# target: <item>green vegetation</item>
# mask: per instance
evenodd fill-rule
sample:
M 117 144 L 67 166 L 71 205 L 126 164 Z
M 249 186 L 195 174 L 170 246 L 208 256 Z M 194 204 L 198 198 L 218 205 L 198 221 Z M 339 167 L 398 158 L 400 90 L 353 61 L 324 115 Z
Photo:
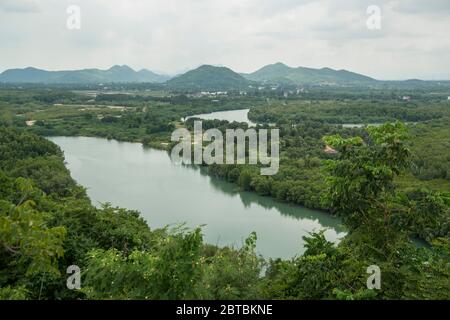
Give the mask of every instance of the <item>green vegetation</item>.
M 271 196 L 277 199 L 303 205 L 310 208 L 327 209 L 321 202 L 321 198 L 325 189 L 324 173 L 321 167 L 323 159 L 328 159 L 333 156 L 324 151 L 325 144 L 320 139 L 325 135 L 339 133 L 349 137 L 354 131 L 312 122 L 306 122 L 298 126 L 294 127 L 287 125 L 280 126 L 281 151 L 280 158 L 280 167 L 278 173 L 272 176 L 261 176 L 258 167 L 250 165 L 212 165 L 208 167 L 208 172 L 213 175 L 238 184 L 242 190 L 254 191 L 263 196 Z M 208 128 L 209 121 L 203 121 L 203 127 Z M 225 128 L 234 127 L 229 125 Z
M 167 96 L 132 93 L 97 93 L 93 96 L 84 95 L 58 88 L 50 89 L 9 89 L 0 92 L 0 124 L 24 128 L 43 136 L 94 136 L 123 141 L 141 142 L 148 146 L 162 149 L 166 148 L 170 139 L 170 135 L 174 128 L 181 125 L 181 119 L 193 114 L 250 107 L 255 103 L 261 102 L 260 98 L 235 97 L 221 98 L 206 98 L 191 99 L 183 95 L 179 96 Z M 35 121 L 32 126 L 27 126 L 26 121 Z
M 172 79 L 167 82 L 168 88 L 179 91 L 188 91 L 188 92 L 205 90 L 218 91 L 243 90 L 248 89 L 248 87 L 252 82 L 245 79 L 245 78 L 226 67 L 218 67 L 207 65 L 203 65 L 196 69 L 186 72 L 186 73 Z
M 450 290 L 449 236 L 435 238 L 432 248 L 415 248 L 408 239 L 410 232 L 405 226 L 410 212 L 424 207 L 431 208 L 437 213 L 445 211 L 448 217 L 448 206 L 438 194 L 421 196 L 421 205 L 406 201 L 395 191 L 393 178 L 408 161 L 408 151 L 402 143 L 403 129 L 400 125 L 388 125 L 370 130 L 370 147 L 357 137 L 344 139 L 336 134 L 325 139 L 340 151 L 340 156 L 328 164 L 329 173 L 327 199 L 345 220 L 350 232 L 344 241 L 337 247 L 326 241 L 322 233 L 312 235 L 307 240 L 305 255 L 288 260 L 264 261 L 255 255 L 256 235 L 251 234 L 241 249 L 220 248 L 202 243 L 201 229 L 187 230 L 183 228 L 150 230 L 137 212 L 106 206 L 99 209 L 92 206 L 82 189 L 69 180 L 67 171 L 61 166 L 54 166 L 53 172 L 69 181 L 62 196 L 59 185 L 45 193 L 38 186 L 46 177 L 30 177 L 25 171 L 24 176 L 17 177 L 7 174 L 15 160 L 43 163 L 50 157 L 63 161 L 60 151 L 50 142 L 31 134 L 9 129 L 0 129 L 2 140 L 0 221 L 2 252 L 0 262 L 0 297 L 4 299 L 71 299 L 78 298 L 111 299 L 178 299 L 193 298 L 226 299 L 270 298 L 283 299 L 344 299 L 405 298 L 448 299 Z M 76 260 L 83 271 L 83 288 L 77 292 L 65 289 L 65 268 Z M 383 271 L 382 290 L 367 290 L 365 283 L 367 266 L 377 264 Z M 262 275 L 263 264 L 268 264 L 266 273 Z
M 308 97 L 280 98 L 277 93 L 239 95 L 232 94 L 218 98 L 136 92 L 98 92 L 93 96 L 58 88 L 7 88 L 0 91 L 0 299 L 344 299 L 450 299 L 450 258 L 449 113 L 449 105 L 422 92 L 417 100 L 410 103 L 395 101 L 390 94 L 376 92 L 374 102 L 356 91 L 339 93 L 360 98 L 347 100 L 319 99 L 318 92 L 313 90 Z M 63 154 L 58 147 L 39 135 L 87 135 L 142 142 L 147 146 L 170 149 L 169 136 L 174 127 L 193 125 L 191 120 L 184 123 L 180 119 L 189 115 L 220 110 L 250 108 L 252 121 L 268 123 L 276 122 L 281 131 L 281 160 L 278 174 L 268 177 L 259 175 L 258 167 L 247 165 L 212 165 L 207 168 L 209 173 L 235 183 L 241 188 L 286 201 L 328 211 L 342 217 L 349 233 L 337 247 L 326 240 L 322 231 L 306 237 L 306 252 L 289 260 L 265 260 L 256 255 L 257 235 L 251 233 L 242 248 L 219 247 L 203 243 L 201 228 L 191 230 L 182 226 L 152 230 L 137 212 L 105 205 L 99 209 L 92 205 L 83 188 L 74 182 L 64 164 Z M 82 290 L 66 289 L 66 268 L 75 263 L 82 269 Z M 368 290 L 366 268 L 371 265 L 378 265 L 382 272 L 381 290 Z M 247 125 L 213 120 L 203 122 L 204 127 L 235 128 Z M 369 128 L 343 128 L 340 123 L 387 122 L 391 123 Z M 419 248 L 410 241 L 416 237 L 426 240 L 427 246 Z M 419 123 L 403 125 L 393 120 Z M 337 153 L 326 152 L 332 147 Z
M 276 101 L 270 102 L 264 107 L 252 109 L 249 115 L 251 121 L 261 123 L 298 124 L 308 120 L 331 124 L 364 124 L 379 123 L 390 121 L 401 120 L 407 122 L 416 122 L 437 119 L 441 119 L 449 116 L 449 103 L 446 101 L 419 101 L 405 102 L 398 99 L 385 99 L 369 100 L 365 99 L 345 100 L 303 100 L 294 99 L 285 101 Z
M 345 70 L 335 70 L 328 68 L 317 69 L 302 67 L 293 68 L 279 62 L 274 64 L 265 66 L 258 70 L 250 74 L 244 75 L 247 79 L 255 81 L 261 81 L 276 84 L 292 84 L 296 85 L 303 84 L 316 84 L 320 83 L 333 84 L 343 84 L 358 83 L 359 85 L 364 84 L 369 84 L 376 81 L 376 80 L 366 76 Z

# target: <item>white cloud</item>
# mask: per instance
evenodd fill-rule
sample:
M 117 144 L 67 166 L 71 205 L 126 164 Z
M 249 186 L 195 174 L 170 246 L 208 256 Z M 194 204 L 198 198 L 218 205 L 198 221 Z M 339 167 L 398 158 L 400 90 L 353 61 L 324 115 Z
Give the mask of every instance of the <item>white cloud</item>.
M 173 73 L 207 63 L 225 65 L 242 72 L 252 71 L 266 64 L 281 61 L 294 66 L 324 67 L 343 68 L 384 79 L 424 78 L 428 79 L 450 78 L 450 41 L 446 30 L 450 30 L 450 15 L 448 1 L 437 0 L 424 2 L 417 0 L 246 0 L 126 0 L 0 0 L 0 40 L 2 44 L 0 70 L 15 67 L 33 66 L 55 70 L 91 67 L 107 68 L 115 64 L 127 64 L 137 69 L 146 68 Z M 366 7 L 372 3 L 382 7 L 382 30 L 372 30 L 366 28 Z M 66 30 L 67 7 L 70 3 L 81 6 L 82 29 L 78 31 Z M 17 13 L 34 12 L 26 15 Z

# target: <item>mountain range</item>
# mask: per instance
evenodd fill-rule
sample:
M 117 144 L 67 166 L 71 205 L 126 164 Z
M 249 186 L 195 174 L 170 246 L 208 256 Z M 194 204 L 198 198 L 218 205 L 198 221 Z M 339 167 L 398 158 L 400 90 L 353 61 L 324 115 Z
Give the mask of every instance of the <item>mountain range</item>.
M 13 83 L 51 83 L 72 84 L 70 83 L 84 84 L 120 82 L 128 83 L 133 82 L 152 82 L 161 83 L 166 81 L 171 77 L 158 74 L 151 71 L 144 69 L 136 71 L 126 65 L 120 66 L 116 65 L 107 70 L 93 69 L 89 69 L 62 71 L 48 71 L 30 67 L 22 69 L 9 69 L 0 74 L 0 82 Z
M 294 84 L 313 84 L 317 83 L 340 84 L 362 84 L 376 81 L 376 80 L 367 76 L 345 70 L 336 70 L 329 68 L 318 69 L 302 67 L 293 68 L 279 62 L 277 63 L 265 66 L 255 72 L 248 74 L 241 74 L 246 78 L 253 81 L 273 83 Z
M 116 83 L 142 83 L 146 82 L 157 83 L 164 83 L 169 88 L 175 90 L 190 91 L 209 90 L 222 91 L 248 88 L 252 85 L 257 85 L 261 83 L 298 85 L 309 84 L 325 84 L 334 85 L 350 84 L 361 85 L 368 84 L 378 81 L 367 76 L 345 70 L 336 70 L 329 68 L 316 69 L 303 67 L 290 67 L 282 63 L 275 63 L 264 67 L 252 73 L 237 73 L 226 67 L 204 65 L 172 78 L 166 75 L 161 75 L 145 69 L 136 71 L 126 65 L 120 66 L 114 66 L 108 70 L 90 69 L 63 71 L 48 71 L 30 67 L 22 69 L 9 69 L 0 74 L 0 82 L 11 83 L 81 84 Z

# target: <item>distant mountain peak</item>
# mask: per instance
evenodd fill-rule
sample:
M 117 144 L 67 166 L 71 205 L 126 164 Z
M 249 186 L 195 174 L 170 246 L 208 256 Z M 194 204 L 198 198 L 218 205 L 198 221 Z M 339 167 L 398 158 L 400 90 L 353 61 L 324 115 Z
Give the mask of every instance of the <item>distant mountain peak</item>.
M 113 66 L 109 69 L 107 70 L 127 71 L 133 71 L 134 73 L 134 70 L 130 67 L 127 65 L 115 65 Z
M 286 67 L 291 68 L 289 66 L 282 62 L 277 62 L 272 65 L 277 66 Z
M 232 70 L 227 67 L 223 66 L 217 66 L 208 64 L 204 64 L 195 69 L 193 70 L 218 70 L 222 69 L 222 70 L 226 69 L 231 71 Z
M 277 62 L 277 63 L 267 65 L 261 68 L 261 69 L 266 68 L 278 68 L 289 69 L 293 69 L 293 68 L 281 62 Z
M 24 68 L 23 70 L 27 70 L 31 71 L 42 70 L 34 67 L 29 66 L 29 67 Z
M 250 82 L 239 74 L 228 68 L 223 66 L 214 66 L 205 64 L 176 77 L 172 79 L 167 83 L 170 88 L 183 91 L 199 91 L 203 90 L 208 91 L 210 90 L 215 91 L 224 91 L 247 88 Z
M 141 69 L 137 72 L 140 73 L 147 73 L 156 74 L 156 73 L 150 70 L 144 68 L 142 69 Z

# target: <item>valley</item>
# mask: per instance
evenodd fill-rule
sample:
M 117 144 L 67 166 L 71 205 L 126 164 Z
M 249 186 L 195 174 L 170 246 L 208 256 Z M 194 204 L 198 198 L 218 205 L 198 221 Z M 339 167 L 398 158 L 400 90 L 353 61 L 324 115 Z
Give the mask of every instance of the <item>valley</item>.
M 243 92 L 238 88 L 219 95 L 199 94 L 211 90 L 210 81 L 197 81 L 195 74 L 188 76 L 195 85 L 172 90 L 150 83 L 131 83 L 91 85 L 4 84 L 0 89 L 0 179 L 5 208 L 31 210 L 48 242 L 37 253 L 42 262 L 31 269 L 24 263 L 18 274 L 54 272 L 53 278 L 44 284 L 45 298 L 141 298 L 143 293 L 150 298 L 270 299 L 349 298 L 446 297 L 448 290 L 448 240 L 450 227 L 449 204 L 449 107 L 446 86 L 429 84 L 418 88 L 393 86 L 381 89 L 369 86 L 334 87 L 310 86 L 298 92 L 283 84 Z M 171 134 L 177 127 L 193 131 L 195 120 L 202 120 L 203 129 L 216 128 L 222 133 L 229 129 L 280 129 L 280 168 L 274 176 L 260 176 L 260 166 L 248 164 L 177 166 L 170 160 Z M 76 293 L 63 291 L 56 262 L 76 261 L 89 270 L 84 276 L 86 289 Z M 365 269 L 374 259 L 387 270 L 384 291 L 376 292 L 365 289 Z M 3 295 L 15 294 L 21 297 L 37 297 L 30 284 L 6 275 L 9 285 Z M 106 277 L 113 282 L 124 276 L 127 280 L 118 286 L 99 287 Z M 20 194 L 36 204 L 29 207 L 18 198 Z M 104 269 L 107 260 L 110 272 L 108 276 L 95 270 Z M 58 256 L 44 254 L 51 245 Z M 157 287 L 150 287 L 143 276 L 151 278 Z M 404 285 L 399 288 L 398 281 L 414 284 L 412 288 Z M 126 284 L 130 281 L 136 284 L 131 292 Z M 13 253 L 5 261 L 6 265 L 14 260 Z M 351 197 L 346 199 L 347 188 L 351 188 Z M 403 95 L 411 95 L 409 102 L 402 99 Z M 34 242 L 31 234 L 24 241 Z M 397 269 L 396 264 L 403 264 L 405 269 Z M 441 289 L 432 289 L 437 281 Z M 392 252 L 403 252 L 399 258 Z M 174 273 L 181 280 L 173 280 Z

